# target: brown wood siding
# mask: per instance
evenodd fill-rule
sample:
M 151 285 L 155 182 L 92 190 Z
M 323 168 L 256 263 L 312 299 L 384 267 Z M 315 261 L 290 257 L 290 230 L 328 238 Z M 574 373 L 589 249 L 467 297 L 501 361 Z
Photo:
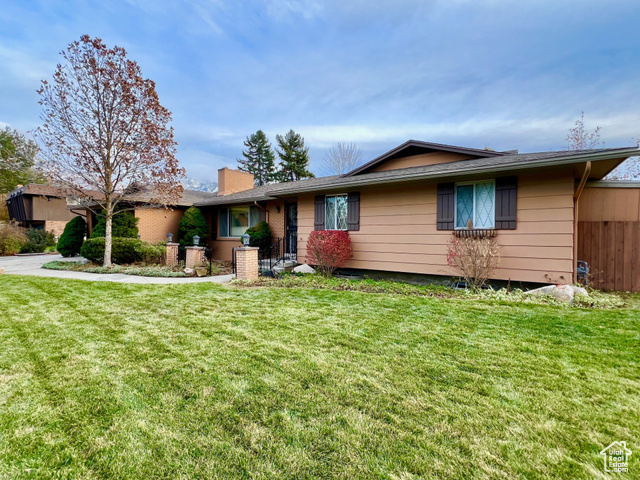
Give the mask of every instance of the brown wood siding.
M 67 204 L 65 198 L 57 198 L 36 196 L 31 198 L 31 220 L 40 221 L 68 221 L 77 216 L 67 209 Z
M 450 275 L 446 260 L 447 244 L 451 238 L 451 232 L 436 230 L 437 197 L 435 184 L 424 184 L 391 189 L 361 190 L 360 219 L 360 231 L 350 232 L 355 256 L 346 266 L 356 268 L 440 275 Z M 501 265 L 496 275 L 496 279 L 536 282 L 569 283 L 573 281 L 573 203 L 574 181 L 572 173 L 568 172 L 549 180 L 547 175 L 525 175 L 518 178 L 518 196 L 517 229 L 498 231 L 497 239 L 503 247 Z M 314 196 L 309 195 L 299 197 L 298 213 L 299 217 L 298 244 L 299 261 L 304 261 L 306 254 L 306 242 L 314 224 Z
M 448 152 L 435 152 L 425 154 L 410 156 L 388 160 L 377 166 L 371 169 L 368 173 L 415 167 L 429 165 L 447 163 L 472 158 L 468 155 Z
M 629 291 L 640 292 L 640 221 L 580 221 L 578 225 L 578 259 L 589 262 L 590 274 L 590 285 L 596 288 L 606 290 Z
M 579 206 L 578 221 L 640 221 L 640 188 L 609 188 L 595 187 L 591 188 L 587 187 L 583 191 L 579 201 Z

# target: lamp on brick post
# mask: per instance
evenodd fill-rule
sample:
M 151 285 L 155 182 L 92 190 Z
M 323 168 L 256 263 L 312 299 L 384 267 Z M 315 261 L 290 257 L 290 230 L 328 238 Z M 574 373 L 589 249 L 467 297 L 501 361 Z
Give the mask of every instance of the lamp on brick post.
M 242 235 L 242 239 L 244 247 L 248 247 L 249 245 L 250 239 L 250 235 L 246 233 Z
M 173 235 L 172 233 L 168 233 L 167 235 L 168 243 L 173 243 Z
M 200 237 L 197 235 L 196 234 L 193 238 L 193 242 L 194 246 L 198 246 L 199 245 Z

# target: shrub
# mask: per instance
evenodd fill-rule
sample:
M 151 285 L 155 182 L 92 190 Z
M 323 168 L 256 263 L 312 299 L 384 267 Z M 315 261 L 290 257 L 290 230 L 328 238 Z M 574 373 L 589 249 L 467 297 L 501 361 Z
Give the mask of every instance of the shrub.
M 118 214 L 114 214 L 112 224 L 112 238 L 138 238 L 139 231 L 137 226 L 138 218 L 136 218 L 133 212 L 129 210 L 120 210 Z M 105 237 L 106 233 L 106 218 L 104 210 L 98 216 L 97 222 L 91 233 L 91 238 L 98 238 Z
M 20 247 L 20 253 L 44 253 L 48 247 L 55 247 L 56 245 L 55 235 L 51 232 L 47 232 L 43 229 L 38 229 L 30 228 L 27 232 L 28 241 Z
M 136 248 L 137 253 L 139 256 L 141 261 L 147 264 L 159 264 L 164 263 L 164 259 L 166 252 L 166 246 L 162 244 L 153 244 L 145 242 L 141 242 Z
M 190 207 L 185 212 L 179 224 L 178 235 L 178 242 L 183 246 L 188 246 L 193 245 L 193 237 L 197 235 L 200 237 L 200 243 L 201 245 L 205 244 L 208 238 L 209 226 L 201 210 L 196 207 Z
M 64 257 L 70 257 L 79 254 L 83 243 L 86 229 L 86 222 L 82 217 L 76 216 L 66 225 L 63 233 L 59 239 L 57 247 L 58 252 Z
M 122 238 L 114 237 L 112 240 L 112 262 L 119 264 L 127 264 L 136 262 L 141 260 L 141 256 L 139 252 L 141 244 L 145 243 L 137 239 L 129 238 Z M 85 258 L 95 263 L 101 263 L 104 259 L 105 237 L 92 238 L 85 241 L 81 249 L 81 255 Z
M 267 254 L 271 244 L 271 231 L 269 226 L 266 221 L 261 221 L 256 225 L 247 229 L 246 233 L 250 235 L 250 246 L 259 247 L 260 254 Z
M 13 223 L 2 225 L 0 225 L 0 256 L 10 255 L 14 255 L 19 252 L 21 248 L 28 240 L 25 229 L 17 226 Z
M 336 268 L 344 267 L 348 260 L 352 258 L 352 254 L 351 241 L 348 232 L 335 230 L 319 231 L 313 230 L 310 235 L 307 244 L 307 255 L 309 263 L 315 266 L 318 271 L 324 275 L 332 275 Z
M 467 285 L 473 288 L 479 288 L 490 278 L 498 266 L 500 255 L 500 246 L 494 238 L 458 238 L 454 237 L 449 243 L 447 257 L 447 263 L 454 273 L 463 277 Z

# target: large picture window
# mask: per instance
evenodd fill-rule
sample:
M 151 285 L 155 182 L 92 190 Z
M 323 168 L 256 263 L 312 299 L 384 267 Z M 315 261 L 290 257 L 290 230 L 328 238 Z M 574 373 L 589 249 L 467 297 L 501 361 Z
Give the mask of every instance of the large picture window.
M 239 206 L 237 207 L 224 208 L 220 210 L 219 221 L 219 236 L 233 238 L 240 237 L 245 233 L 247 229 L 254 226 L 264 219 L 258 207 L 254 206 Z
M 347 194 L 342 195 L 331 195 L 325 197 L 325 230 L 347 230 L 347 215 L 348 209 Z
M 493 180 L 482 182 L 456 184 L 455 191 L 455 229 L 466 229 L 471 222 L 472 228 L 494 228 L 495 224 L 495 183 Z

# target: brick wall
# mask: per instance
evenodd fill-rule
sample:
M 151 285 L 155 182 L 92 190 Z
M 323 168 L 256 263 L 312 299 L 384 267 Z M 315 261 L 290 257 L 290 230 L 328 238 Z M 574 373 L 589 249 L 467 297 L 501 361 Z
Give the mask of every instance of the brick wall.
M 45 231 L 53 233 L 57 238 L 61 236 L 68 221 L 45 221 Z
M 135 215 L 138 219 L 138 227 L 141 240 L 148 242 L 155 243 L 163 241 L 167 241 L 167 234 L 172 232 L 174 241 L 177 241 L 179 223 L 184 213 L 184 209 L 144 208 L 135 209 Z
M 226 167 L 218 170 L 218 195 L 226 195 L 248 190 L 254 188 L 254 177 L 251 173 L 242 172 L 238 170 L 232 170 Z
M 258 247 L 245 247 L 237 250 L 236 279 L 245 279 L 249 280 L 258 278 Z

